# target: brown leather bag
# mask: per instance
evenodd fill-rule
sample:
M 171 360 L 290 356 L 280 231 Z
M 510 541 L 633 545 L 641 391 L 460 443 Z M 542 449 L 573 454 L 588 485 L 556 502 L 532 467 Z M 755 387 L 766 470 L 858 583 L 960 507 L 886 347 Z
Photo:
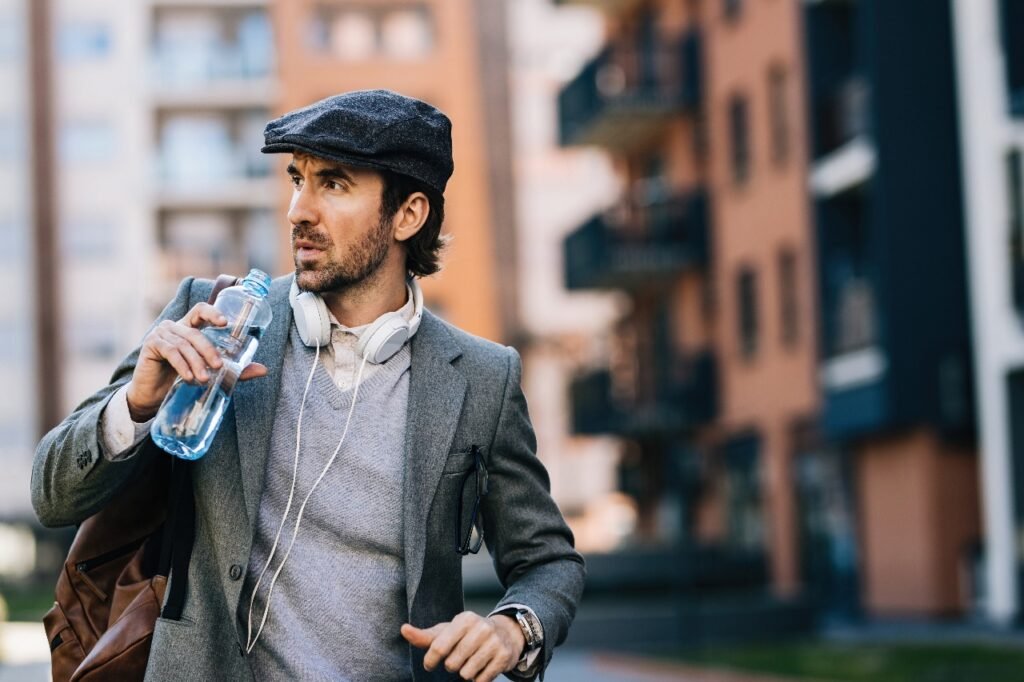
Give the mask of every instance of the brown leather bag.
M 194 538 L 194 501 L 192 492 L 190 463 L 158 452 L 140 453 L 151 461 L 142 474 L 128 484 L 106 507 L 80 524 L 55 588 L 55 604 L 43 620 L 51 651 L 53 682 L 114 680 L 123 681 L 144 679 L 153 632 L 158 617 L 180 621 L 187 585 L 187 576 Z M 220 290 L 237 282 L 237 278 L 221 274 L 209 299 L 212 304 Z M 169 574 L 174 576 L 165 605 L 164 600 Z M 142 447 L 158 449 L 148 437 Z

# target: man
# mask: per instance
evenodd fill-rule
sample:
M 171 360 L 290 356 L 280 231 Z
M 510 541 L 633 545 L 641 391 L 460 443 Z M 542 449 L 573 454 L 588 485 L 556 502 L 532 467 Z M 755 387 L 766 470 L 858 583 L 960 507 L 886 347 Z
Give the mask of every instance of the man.
M 520 385 L 520 361 L 515 351 L 463 333 L 418 307 L 412 278 L 437 272 L 445 185 L 453 170 L 449 119 L 430 105 L 383 90 L 337 95 L 269 122 L 263 152 L 292 154 L 288 172 L 293 188 L 289 212 L 296 274 L 274 280 L 268 296 L 274 315 L 208 454 L 197 462 L 193 474 L 197 522 L 184 611 L 181 621 L 157 620 L 146 679 L 491 680 L 502 673 L 523 679 L 541 675 L 556 645 L 564 640 L 582 590 L 584 570 L 568 529 L 549 495 L 546 473 L 534 454 L 535 442 Z M 50 526 L 76 523 L 96 512 L 154 456 L 143 444 L 158 407 L 175 379 L 204 382 L 222 361 L 199 327 L 227 322 L 206 300 L 212 283 L 188 278 L 137 349 L 117 369 L 110 384 L 90 398 L 39 443 L 33 473 L 33 501 L 40 520 Z M 481 530 L 506 593 L 487 618 L 464 611 L 460 559 Z M 378 363 L 363 360 L 366 326 L 390 314 L 392 323 L 411 326 L 412 339 Z M 322 307 L 330 325 L 318 331 L 302 328 L 299 292 Z

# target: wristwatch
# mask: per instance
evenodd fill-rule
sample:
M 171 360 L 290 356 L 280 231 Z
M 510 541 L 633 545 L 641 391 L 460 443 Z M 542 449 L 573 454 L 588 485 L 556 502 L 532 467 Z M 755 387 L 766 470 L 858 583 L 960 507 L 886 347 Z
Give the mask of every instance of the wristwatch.
M 530 610 L 523 608 L 511 608 L 498 612 L 502 615 L 515 618 L 523 633 L 525 640 L 525 645 L 521 656 L 516 666 L 517 671 L 524 672 L 527 668 L 527 660 L 529 655 L 543 646 L 544 637 L 542 625 L 536 615 Z

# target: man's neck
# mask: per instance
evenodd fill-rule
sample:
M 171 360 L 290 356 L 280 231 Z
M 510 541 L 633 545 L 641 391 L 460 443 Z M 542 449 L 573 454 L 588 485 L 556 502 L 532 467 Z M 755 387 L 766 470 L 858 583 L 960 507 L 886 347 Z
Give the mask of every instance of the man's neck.
M 384 272 L 384 267 L 365 281 L 340 291 L 321 292 L 321 295 L 328 308 L 340 324 L 349 327 L 357 327 L 369 324 L 385 313 L 399 310 L 406 302 L 408 296 L 404 272 Z

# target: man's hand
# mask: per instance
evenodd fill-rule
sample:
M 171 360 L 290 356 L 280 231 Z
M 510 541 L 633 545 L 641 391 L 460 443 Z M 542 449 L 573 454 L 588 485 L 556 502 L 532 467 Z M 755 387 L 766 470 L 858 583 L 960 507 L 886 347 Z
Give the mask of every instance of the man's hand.
M 450 622 L 440 623 L 426 629 L 420 629 L 404 623 L 400 633 L 411 645 L 427 650 L 423 666 L 430 672 L 443 663 L 446 670 L 453 673 L 457 672 L 463 679 L 478 682 L 490 682 L 502 673 L 511 670 L 519 660 L 525 645 L 525 637 L 516 620 L 503 615 L 496 615 L 486 618 L 472 612 L 466 611 L 458 615 Z
M 132 419 L 137 422 L 143 422 L 154 416 L 178 375 L 186 381 L 206 382 L 209 378 L 209 369 L 218 370 L 223 362 L 213 343 L 198 330 L 205 325 L 224 327 L 228 321 L 216 308 L 206 303 L 198 303 L 178 322 L 165 320 L 156 326 L 144 339 L 131 380 L 127 386 L 127 402 Z M 258 363 L 252 363 L 245 368 L 239 378 L 243 380 L 265 376 L 268 368 Z

